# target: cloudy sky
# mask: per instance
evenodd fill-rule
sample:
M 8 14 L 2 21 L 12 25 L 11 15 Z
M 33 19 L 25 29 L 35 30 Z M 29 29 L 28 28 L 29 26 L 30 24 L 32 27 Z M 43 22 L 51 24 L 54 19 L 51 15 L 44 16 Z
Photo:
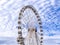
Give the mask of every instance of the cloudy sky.
M 42 24 L 44 32 L 44 45 L 50 45 L 48 44 L 53 45 L 60 45 L 60 4 L 59 6 L 60 2 L 59 0 L 16 0 L 18 1 L 14 0 L 0 0 L 0 45 L 18 45 L 16 41 L 17 35 L 18 35 L 17 32 L 18 32 L 17 29 L 18 23 L 17 25 L 18 17 L 19 13 L 21 8 L 26 5 L 32 5 L 35 7 L 39 14 L 42 21 Z M 34 4 L 35 5 L 33 5 L 33 4 Z M 38 27 L 38 26 L 37 25 L 37 27 Z

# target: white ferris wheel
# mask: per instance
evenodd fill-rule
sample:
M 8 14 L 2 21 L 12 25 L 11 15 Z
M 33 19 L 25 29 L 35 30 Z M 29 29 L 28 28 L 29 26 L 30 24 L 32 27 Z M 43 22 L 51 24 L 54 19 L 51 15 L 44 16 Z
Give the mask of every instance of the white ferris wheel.
M 40 16 L 36 10 L 32 5 L 28 5 L 23 7 L 22 8 L 20 11 L 18 19 L 18 36 L 17 41 L 19 45 L 43 45 L 43 35 L 42 24 Z M 39 28 L 39 29 L 36 28 L 40 27 Z M 39 33 L 38 34 L 38 32 L 39 32 Z

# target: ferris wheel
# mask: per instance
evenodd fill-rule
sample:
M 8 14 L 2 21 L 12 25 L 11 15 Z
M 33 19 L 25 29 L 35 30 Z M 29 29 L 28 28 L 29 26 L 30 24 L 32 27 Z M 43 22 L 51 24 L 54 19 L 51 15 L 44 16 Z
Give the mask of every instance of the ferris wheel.
M 18 19 L 18 36 L 17 41 L 19 45 L 43 45 L 43 35 L 42 24 L 40 16 L 36 10 L 32 5 L 28 5 L 23 7 L 22 8 L 20 11 Z M 37 27 L 39 27 L 39 32 L 40 30 L 39 36 L 38 35 L 37 36 L 38 31 Z M 39 39 L 37 38 L 39 37 Z M 26 43 L 26 41 L 27 41 L 27 42 Z

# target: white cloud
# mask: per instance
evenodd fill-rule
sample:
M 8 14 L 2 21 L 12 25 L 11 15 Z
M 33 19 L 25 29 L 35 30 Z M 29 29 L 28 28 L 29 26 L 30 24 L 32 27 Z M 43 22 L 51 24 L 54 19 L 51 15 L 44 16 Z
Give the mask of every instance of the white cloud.
M 0 5 L 1 5 L 8 0 L 0 0 Z
M 55 0 L 51 0 L 51 4 L 54 5 L 55 5 L 55 2 L 54 4 Z
M 15 33 L 11 31 L 6 31 L 4 32 L 0 32 L 0 37 L 17 37 L 17 33 Z
M 60 39 L 60 35 L 56 35 L 54 36 L 43 36 L 44 39 Z

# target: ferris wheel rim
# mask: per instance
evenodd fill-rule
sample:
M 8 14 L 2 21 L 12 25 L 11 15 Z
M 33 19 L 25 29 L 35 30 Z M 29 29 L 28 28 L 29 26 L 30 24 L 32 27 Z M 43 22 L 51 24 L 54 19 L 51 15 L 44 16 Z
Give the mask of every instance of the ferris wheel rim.
M 44 32 L 42 31 L 42 23 L 39 15 L 36 9 L 32 5 L 27 5 L 27 6 L 25 6 L 21 10 L 19 14 L 18 20 L 19 19 L 18 24 L 20 25 L 18 26 L 18 30 L 20 30 L 20 33 L 22 37 L 22 32 L 21 32 L 22 31 L 21 25 L 20 24 L 21 24 L 21 21 L 19 20 L 22 18 L 21 16 L 23 16 L 24 11 L 29 8 L 30 9 L 33 11 L 34 14 L 35 14 L 36 18 L 37 18 L 38 24 L 39 24 L 40 32 Z M 18 34 L 19 34 L 19 33 Z M 20 35 L 19 35 L 20 36 Z M 21 43 L 22 43 L 22 42 Z

